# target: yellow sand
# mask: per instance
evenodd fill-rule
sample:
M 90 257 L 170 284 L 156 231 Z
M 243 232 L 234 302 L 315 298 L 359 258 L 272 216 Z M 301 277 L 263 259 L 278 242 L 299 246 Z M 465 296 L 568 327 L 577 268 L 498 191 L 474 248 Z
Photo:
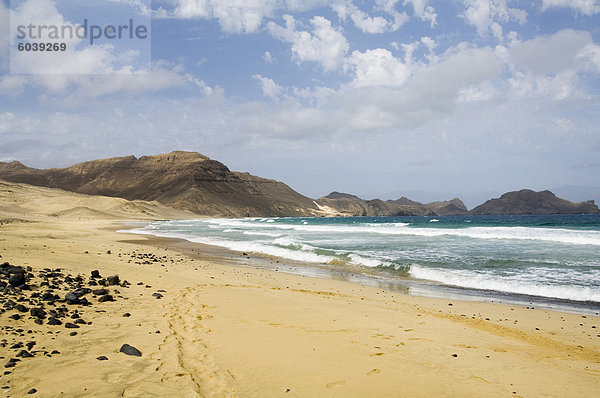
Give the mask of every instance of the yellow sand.
M 21 397 L 34 387 L 39 397 L 151 397 L 239 396 L 244 397 L 492 397 L 511 396 L 534 397 L 597 397 L 600 390 L 600 318 L 496 304 L 420 298 L 334 280 L 310 278 L 233 265 L 221 258 L 192 258 L 164 245 L 170 241 L 114 232 L 121 224 L 114 219 L 183 218 L 188 215 L 154 204 L 129 204 L 116 198 L 88 197 L 55 190 L 0 183 L 0 261 L 32 267 L 34 271 L 47 267 L 88 277 L 95 268 L 104 276 L 116 274 L 132 283 L 129 288 L 118 287 L 117 301 L 80 308 L 81 316 L 93 325 L 83 325 L 73 337 L 64 326 L 35 325 L 30 319 L 12 320 L 7 317 L 16 311 L 0 314 L 0 326 L 22 327 L 22 337 L 0 329 L 1 337 L 10 344 L 0 349 L 1 365 L 17 352 L 8 348 L 13 341 L 37 341 L 33 350 L 60 351 L 58 355 L 25 358 L 0 379 L 0 387 L 5 386 L 4 396 Z M 117 352 L 123 343 L 131 344 L 144 353 L 140 359 Z M 135 252 L 167 257 L 149 265 L 131 256 Z M 159 289 L 165 290 L 162 300 L 151 296 Z M 95 359 L 104 354 L 106 362 Z

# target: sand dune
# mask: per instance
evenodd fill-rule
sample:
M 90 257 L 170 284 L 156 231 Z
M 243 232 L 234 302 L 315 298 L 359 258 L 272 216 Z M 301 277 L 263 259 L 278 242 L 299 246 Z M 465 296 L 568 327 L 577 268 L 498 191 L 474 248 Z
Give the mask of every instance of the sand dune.
M 79 219 L 83 218 L 94 219 L 171 219 L 199 218 L 199 216 L 189 212 L 175 209 L 156 202 L 138 201 L 129 201 L 125 199 L 93 195 L 87 195 L 70 192 L 54 188 L 47 188 L 18 183 L 5 182 L 0 180 L 0 213 L 7 217 L 11 216 L 31 218 L 48 216 L 65 219 Z
M 101 302 L 93 292 L 84 295 L 90 306 L 57 301 L 44 304 L 46 311 L 67 308 L 62 325 L 36 324 L 31 313 L 6 308 L 0 315 L 2 364 L 18 359 L 0 379 L 7 397 L 33 396 L 106 397 L 382 397 L 399 396 L 422 397 L 494 397 L 499 396 L 546 397 L 559 396 L 596 397 L 600 381 L 600 318 L 497 304 L 421 298 L 336 280 L 318 279 L 241 266 L 242 258 L 226 252 L 174 240 L 150 238 L 113 232 L 124 226 L 114 218 L 132 220 L 185 215 L 153 203 L 128 202 L 113 198 L 89 197 L 60 191 L 0 182 L 0 219 L 13 221 L 0 224 L 0 260 L 31 269 L 30 290 L 7 289 L 0 292 L 4 304 L 22 294 L 25 307 L 33 308 L 49 288 L 62 299 L 76 286 L 79 274 L 82 287 L 102 288 L 88 285 L 93 269 L 103 276 L 120 275 L 120 284 L 105 287 L 116 301 Z M 124 343 L 141 350 L 142 357 L 129 356 L 118 351 Z M 65 328 L 75 310 L 83 322 L 75 329 Z M 45 268 L 62 273 L 43 286 Z M 24 349 L 34 357 L 15 357 Z M 32 348 L 12 346 L 34 342 Z

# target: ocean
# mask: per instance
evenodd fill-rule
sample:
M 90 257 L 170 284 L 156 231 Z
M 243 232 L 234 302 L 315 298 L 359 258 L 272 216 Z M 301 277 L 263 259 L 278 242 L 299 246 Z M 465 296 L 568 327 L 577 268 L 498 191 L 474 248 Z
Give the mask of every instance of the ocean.
M 328 218 L 263 218 L 186 220 L 151 222 L 128 232 L 186 239 L 193 242 L 219 246 L 241 252 L 251 252 L 333 269 L 346 269 L 351 272 L 385 280 L 387 284 L 403 286 L 410 290 L 437 292 L 431 295 L 475 297 L 566 308 L 600 312 L 600 215 L 529 215 L 523 216 L 374 217 Z

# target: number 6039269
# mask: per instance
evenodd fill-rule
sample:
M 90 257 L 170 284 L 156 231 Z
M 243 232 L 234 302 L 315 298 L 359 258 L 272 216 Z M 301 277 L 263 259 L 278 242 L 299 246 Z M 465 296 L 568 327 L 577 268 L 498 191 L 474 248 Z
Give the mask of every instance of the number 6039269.
M 27 51 L 42 52 L 44 51 L 49 52 L 53 52 L 66 51 L 67 47 L 67 43 L 43 43 L 45 42 L 39 43 L 35 42 L 33 43 L 19 43 L 17 46 L 18 51 Z

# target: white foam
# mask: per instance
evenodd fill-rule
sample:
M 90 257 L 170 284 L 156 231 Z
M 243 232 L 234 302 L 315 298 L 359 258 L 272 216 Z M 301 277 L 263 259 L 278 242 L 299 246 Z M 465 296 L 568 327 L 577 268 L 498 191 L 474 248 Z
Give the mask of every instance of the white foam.
M 565 285 L 554 285 L 538 283 L 533 283 L 517 278 L 502 278 L 486 274 L 480 274 L 463 270 L 459 271 L 445 270 L 424 267 L 413 264 L 410 268 L 410 274 L 415 278 L 434 281 L 448 285 L 462 287 L 497 291 L 509 293 L 522 294 L 579 301 L 600 301 L 600 289 L 583 286 Z
M 513 227 L 478 227 L 456 228 L 432 228 L 412 227 L 406 223 L 370 223 L 351 225 L 306 225 L 277 223 L 273 224 L 258 223 L 245 221 L 241 219 L 211 219 L 201 221 L 210 224 L 215 224 L 225 227 L 238 227 L 263 230 L 266 228 L 271 229 L 288 230 L 317 233 L 358 233 L 392 235 L 403 235 L 428 237 L 453 236 L 477 239 L 529 240 L 581 245 L 593 245 L 600 246 L 600 231 L 587 231 L 551 228 Z M 270 218 L 267 222 L 274 220 Z

